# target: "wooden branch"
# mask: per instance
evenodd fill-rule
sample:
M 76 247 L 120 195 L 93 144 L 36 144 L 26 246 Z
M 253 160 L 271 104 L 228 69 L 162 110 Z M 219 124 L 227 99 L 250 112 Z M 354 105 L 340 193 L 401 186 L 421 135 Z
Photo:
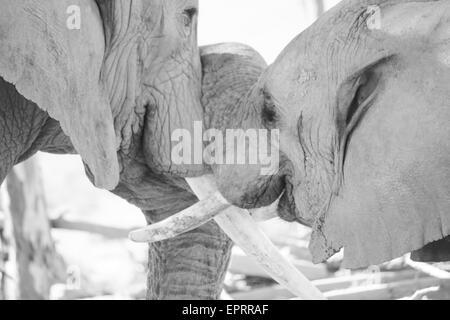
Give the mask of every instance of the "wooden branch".
M 385 284 L 407 280 L 409 280 L 426 277 L 426 275 L 414 270 L 401 270 L 403 271 L 390 272 L 383 272 L 371 274 L 363 273 L 354 275 L 339 277 L 317 280 L 315 281 L 316 285 L 320 287 L 322 291 L 330 291 L 343 289 L 347 289 L 353 287 L 360 287 L 368 285 L 379 284 Z
M 407 297 L 408 300 L 421 300 L 425 299 L 430 300 L 450 300 L 450 281 L 449 283 L 447 279 L 446 282 L 443 283 L 439 286 L 431 287 L 424 289 L 418 291 L 414 293 L 414 295 L 410 297 Z
M 421 278 L 385 284 L 374 285 L 340 290 L 336 290 L 325 293 L 326 297 L 331 300 L 391 300 L 398 299 L 413 295 L 417 291 L 422 289 L 441 285 L 446 280 L 437 279 L 433 277 L 427 277 L 425 278 Z
M 229 272 L 237 274 L 241 274 L 249 276 L 254 276 L 267 278 L 271 278 L 255 261 L 246 255 L 241 251 L 235 248 L 232 255 L 229 268 Z M 331 276 L 327 269 L 326 265 L 323 264 L 315 265 L 311 262 L 303 260 L 288 258 L 298 270 L 302 273 L 310 280 L 320 279 L 325 278 Z
M 10 243 L 7 237 L 7 233 L 5 229 L 6 225 L 5 221 L 5 217 L 4 210 L 5 212 L 4 203 L 4 194 L 0 193 L 0 300 L 6 300 L 14 295 L 9 294 L 11 293 L 11 287 L 10 285 L 13 279 L 8 273 L 6 269 L 9 258 Z
M 438 279 L 450 279 L 450 272 L 440 269 L 430 264 L 421 262 L 418 262 L 412 261 L 408 256 L 405 260 L 406 264 L 410 267 L 414 269 L 424 273 L 430 276 L 434 277 Z
M 363 273 L 354 275 L 316 280 L 312 282 L 319 290 L 323 292 L 361 287 L 367 286 L 368 283 L 372 283 L 378 280 L 378 284 L 384 284 L 426 277 L 426 275 L 414 270 L 402 270 L 404 271 L 392 272 L 382 272 L 378 274 L 367 274 Z M 244 292 L 237 292 L 230 295 L 237 300 L 266 300 L 289 299 L 294 298 L 290 292 L 278 285 L 267 287 Z
M 317 17 L 320 17 L 325 11 L 325 7 L 324 0 L 316 0 L 316 13 Z
M 119 228 L 101 225 L 88 222 L 78 221 L 74 221 L 68 220 L 62 217 L 56 218 L 58 219 L 51 220 L 51 224 L 52 228 L 62 229 L 74 231 L 78 231 L 96 234 L 103 236 L 110 239 L 124 239 L 128 238 L 128 234 L 133 230 L 135 230 L 138 228 L 128 228 L 130 229 Z
M 16 262 L 18 270 L 18 299 L 49 299 L 50 287 L 55 283 L 65 281 L 66 269 L 63 259 L 56 251 L 51 234 L 51 230 L 47 214 L 47 207 L 40 170 L 36 157 L 14 167 L 7 178 L 7 189 L 9 197 L 9 215 L 12 222 L 13 230 L 14 246 L 16 253 Z

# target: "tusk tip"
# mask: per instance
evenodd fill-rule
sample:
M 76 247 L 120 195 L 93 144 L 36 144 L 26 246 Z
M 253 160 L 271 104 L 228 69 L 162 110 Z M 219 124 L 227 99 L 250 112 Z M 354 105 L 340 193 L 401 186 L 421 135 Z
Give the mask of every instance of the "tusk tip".
M 131 231 L 128 235 L 129 240 L 130 240 L 137 243 L 142 243 L 147 242 L 145 239 L 144 232 L 141 230 L 134 230 L 136 231 Z

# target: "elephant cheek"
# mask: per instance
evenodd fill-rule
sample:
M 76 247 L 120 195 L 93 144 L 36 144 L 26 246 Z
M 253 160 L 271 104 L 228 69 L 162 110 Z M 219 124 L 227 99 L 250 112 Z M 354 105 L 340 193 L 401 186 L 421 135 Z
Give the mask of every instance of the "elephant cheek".
M 316 261 L 326 259 L 329 255 L 343 247 L 345 256 L 344 265 L 349 268 L 360 268 L 384 262 L 421 248 L 428 243 L 438 240 L 450 234 L 450 97 L 448 90 L 440 85 L 441 81 L 432 81 L 413 88 L 406 77 L 400 76 L 389 81 L 352 136 L 349 143 L 344 168 L 344 183 L 338 196 L 333 198 L 328 212 L 316 227 L 312 239 L 311 248 Z

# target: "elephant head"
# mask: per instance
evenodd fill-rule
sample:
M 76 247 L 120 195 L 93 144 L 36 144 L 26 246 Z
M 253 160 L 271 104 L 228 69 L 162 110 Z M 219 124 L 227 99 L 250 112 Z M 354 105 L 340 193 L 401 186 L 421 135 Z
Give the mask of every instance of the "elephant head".
M 280 168 L 286 187 L 280 206 L 281 216 L 309 225 L 314 229 L 310 246 L 315 261 L 323 261 L 342 248 L 345 254 L 344 265 L 351 268 L 358 268 L 387 261 L 450 235 L 450 45 L 450 5 L 448 1 L 366 0 L 344 0 L 291 42 L 263 75 L 247 100 L 247 104 L 259 110 L 264 125 L 269 128 L 280 128 L 280 152 L 285 160 Z M 239 180 L 242 185 L 249 186 L 254 182 Z
M 190 129 L 193 121 L 202 119 L 201 94 L 201 74 L 200 57 L 197 45 L 197 0 L 140 0 L 136 1 L 100 0 L 82 0 L 2 1 L 0 17 L 0 76 L 14 85 L 19 93 L 36 104 L 59 122 L 85 163 L 89 175 L 97 186 L 113 190 L 119 180 L 119 172 L 123 170 L 123 164 L 118 162 L 117 151 L 128 153 L 136 137 L 142 145 L 145 163 L 156 172 L 184 174 L 191 174 L 200 168 L 172 165 L 170 157 L 171 146 L 170 133 L 172 127 Z M 183 120 L 180 115 L 183 108 L 191 112 L 183 112 Z

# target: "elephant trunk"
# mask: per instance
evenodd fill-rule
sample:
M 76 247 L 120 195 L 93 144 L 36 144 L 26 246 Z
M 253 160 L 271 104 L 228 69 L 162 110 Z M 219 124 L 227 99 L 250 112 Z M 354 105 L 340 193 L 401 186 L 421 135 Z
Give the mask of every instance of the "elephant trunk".
M 149 244 L 149 265 L 147 285 L 147 298 L 155 300 L 166 299 L 218 299 L 222 290 L 222 285 L 231 254 L 232 242 L 214 222 L 210 222 L 194 230 L 164 241 Z

